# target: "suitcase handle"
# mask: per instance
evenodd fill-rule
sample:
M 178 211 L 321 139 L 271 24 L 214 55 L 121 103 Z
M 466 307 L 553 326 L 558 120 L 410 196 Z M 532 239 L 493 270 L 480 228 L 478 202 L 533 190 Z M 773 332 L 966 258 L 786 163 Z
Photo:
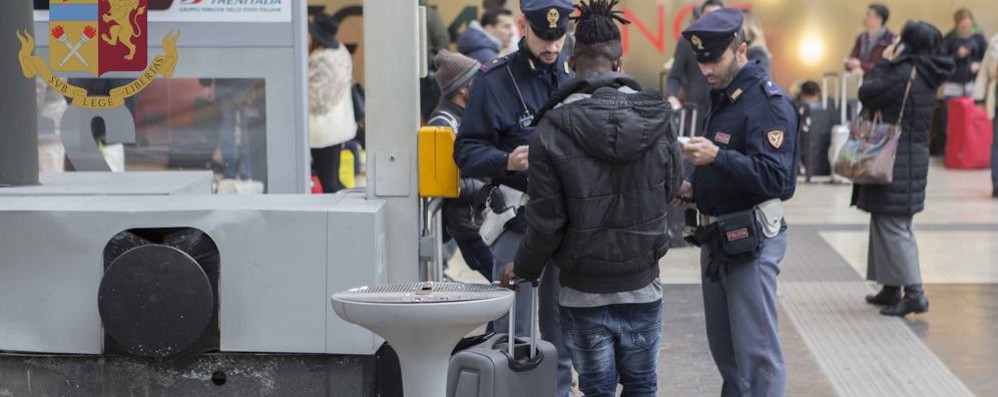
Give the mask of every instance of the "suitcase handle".
M 862 86 L 863 78 L 862 76 L 853 76 L 848 73 L 843 73 L 841 77 L 839 78 L 840 86 L 837 90 L 839 94 L 838 99 L 841 114 L 840 115 L 841 121 L 843 125 L 849 125 L 848 103 L 847 92 L 849 84 L 849 81 L 855 79 L 857 89 Z M 862 103 L 857 99 L 857 106 L 854 112 L 856 113 L 851 116 L 856 117 L 861 113 L 862 107 Z
M 680 112 L 679 129 L 677 137 L 691 137 L 696 136 L 696 130 L 698 118 L 697 110 L 698 111 L 696 104 L 686 104 L 686 105 L 677 110 Z M 691 113 L 690 118 L 689 129 L 686 128 L 686 114 L 688 109 Z M 686 131 L 690 132 L 687 136 Z
M 539 317 L 539 305 L 538 298 L 539 280 L 512 279 L 510 285 L 518 288 L 520 284 L 531 283 L 531 325 L 529 351 L 528 356 L 522 359 L 516 359 L 516 340 L 515 333 L 516 315 L 515 304 L 511 306 L 508 317 L 509 329 L 505 340 L 499 339 L 496 344 L 506 343 L 507 345 L 504 353 L 508 359 L 510 369 L 516 372 L 523 372 L 528 371 L 538 366 L 544 359 L 543 354 L 537 350 L 537 324 Z
M 524 279 L 514 279 L 510 281 L 510 285 L 518 288 L 520 284 L 527 283 L 531 283 L 531 313 L 530 350 L 529 357 L 534 358 L 536 351 L 537 329 L 537 324 L 539 317 L 538 289 L 540 281 L 536 280 L 529 281 Z M 509 313 L 508 330 L 508 334 L 513 342 L 508 344 L 507 352 L 511 358 L 515 358 L 515 352 L 514 348 L 515 344 L 516 305 L 515 304 L 510 307 Z
M 828 95 L 829 83 L 828 85 L 830 79 L 835 79 L 837 83 L 839 82 L 840 78 L 836 72 L 825 72 L 822 77 L 822 109 L 828 109 L 829 96 Z M 833 88 L 835 89 L 835 101 L 837 102 L 840 95 L 840 87 L 838 83 Z

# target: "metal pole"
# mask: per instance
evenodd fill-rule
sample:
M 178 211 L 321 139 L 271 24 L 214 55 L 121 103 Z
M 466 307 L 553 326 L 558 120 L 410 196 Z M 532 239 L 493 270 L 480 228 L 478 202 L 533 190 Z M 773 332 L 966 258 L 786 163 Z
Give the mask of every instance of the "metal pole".
M 368 180 L 367 197 L 387 202 L 388 229 L 385 244 L 389 282 L 418 281 L 420 272 L 418 244 L 420 211 L 417 193 L 417 168 L 416 164 L 417 132 L 419 125 L 419 81 L 420 58 L 428 55 L 419 52 L 419 40 L 425 29 L 418 24 L 419 13 L 417 1 L 364 0 L 364 46 L 367 105 Z
M 36 102 L 35 81 L 24 77 L 17 55 L 21 45 L 14 31 L 30 31 L 33 35 L 33 1 L 11 1 L 4 4 L 4 10 L 0 14 L 0 85 L 4 89 L 0 99 L 0 120 L 4 121 L 0 129 L 0 187 L 35 185 L 39 184 L 38 169 L 37 107 Z

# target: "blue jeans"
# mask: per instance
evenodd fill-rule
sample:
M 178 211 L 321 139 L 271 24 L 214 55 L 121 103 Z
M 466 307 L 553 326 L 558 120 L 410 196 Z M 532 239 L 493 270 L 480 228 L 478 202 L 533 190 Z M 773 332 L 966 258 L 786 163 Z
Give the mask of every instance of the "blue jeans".
M 591 308 L 581 308 L 561 307 L 562 327 L 566 346 L 572 356 L 573 365 L 579 376 L 580 390 L 588 397 L 603 396 L 614 397 L 618 381 L 623 387 L 622 396 L 655 396 L 657 389 L 656 371 L 662 324 L 662 300 L 650 303 L 609 305 Z
M 539 327 L 542 339 L 550 342 L 556 347 L 558 355 L 558 365 L 556 377 L 556 397 L 571 397 L 572 376 L 571 371 L 572 365 L 570 353 L 566 349 L 562 334 L 561 318 L 558 302 L 560 287 L 558 280 L 558 268 L 553 263 L 549 263 L 543 273 L 540 281 L 538 295 L 539 305 L 538 309 Z M 494 259 L 493 280 L 501 279 L 501 272 L 505 265 L 512 262 L 523 238 L 524 234 L 515 230 L 506 230 L 493 245 Z M 518 320 L 514 326 L 517 337 L 528 337 L 533 326 L 530 321 L 522 321 L 531 317 L 531 293 L 529 285 L 522 285 L 516 293 L 515 311 Z M 504 333 L 508 331 L 508 316 L 503 316 L 492 323 L 494 330 Z

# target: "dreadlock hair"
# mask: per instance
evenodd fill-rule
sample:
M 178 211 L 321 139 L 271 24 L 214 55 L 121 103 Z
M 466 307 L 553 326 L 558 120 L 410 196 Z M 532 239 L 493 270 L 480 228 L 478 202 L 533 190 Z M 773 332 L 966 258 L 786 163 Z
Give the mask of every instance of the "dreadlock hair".
M 573 55 L 576 59 L 596 62 L 600 61 L 614 63 L 622 57 L 621 34 L 616 22 L 630 25 L 630 21 L 620 15 L 622 11 L 614 10 L 615 5 L 619 4 L 619 0 L 590 0 L 588 4 L 583 0 L 574 7 L 579 11 L 579 15 L 570 17 L 576 24 L 575 36 L 576 42 Z

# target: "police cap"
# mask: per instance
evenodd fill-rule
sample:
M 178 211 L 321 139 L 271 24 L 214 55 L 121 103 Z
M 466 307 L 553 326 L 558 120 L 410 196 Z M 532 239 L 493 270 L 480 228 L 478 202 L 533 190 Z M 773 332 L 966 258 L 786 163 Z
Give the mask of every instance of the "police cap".
M 732 8 L 724 8 L 705 15 L 685 29 L 682 33 L 683 37 L 690 42 L 693 49 L 696 53 L 698 62 L 703 63 L 709 63 L 719 59 L 733 39 L 742 28 L 743 18 L 742 11 Z
M 534 33 L 540 38 L 547 41 L 553 41 L 562 38 L 565 34 L 568 28 L 568 17 L 575 10 L 571 0 L 520 0 L 520 8 Z

